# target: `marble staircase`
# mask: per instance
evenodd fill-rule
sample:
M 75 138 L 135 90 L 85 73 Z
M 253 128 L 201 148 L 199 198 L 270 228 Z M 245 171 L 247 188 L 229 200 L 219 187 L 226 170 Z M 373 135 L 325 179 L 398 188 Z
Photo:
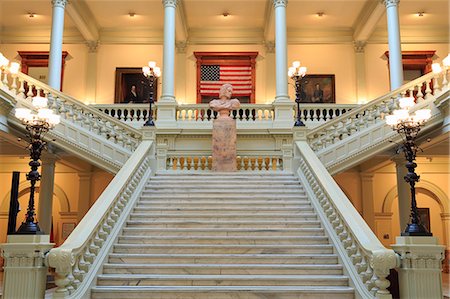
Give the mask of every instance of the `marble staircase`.
M 197 299 L 266 298 L 354 298 L 354 291 L 315 212 L 301 184 L 294 175 L 286 173 L 247 174 L 205 173 L 178 174 L 161 173 L 151 178 L 137 203 L 103 267 L 103 272 L 97 278 L 97 285 L 92 288 L 92 298 L 193 298 Z

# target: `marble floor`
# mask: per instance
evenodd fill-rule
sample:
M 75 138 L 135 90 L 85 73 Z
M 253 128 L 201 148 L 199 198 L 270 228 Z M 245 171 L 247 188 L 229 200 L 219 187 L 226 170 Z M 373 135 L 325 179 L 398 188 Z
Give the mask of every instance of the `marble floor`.
M 450 299 L 450 274 L 448 273 L 444 273 L 442 274 L 443 282 L 443 299 Z M 51 299 L 53 294 L 55 290 L 55 288 L 51 288 L 53 289 L 48 289 L 46 292 L 45 299 Z M 2 298 L 2 289 L 3 275 L 3 271 L 0 271 L 0 298 Z

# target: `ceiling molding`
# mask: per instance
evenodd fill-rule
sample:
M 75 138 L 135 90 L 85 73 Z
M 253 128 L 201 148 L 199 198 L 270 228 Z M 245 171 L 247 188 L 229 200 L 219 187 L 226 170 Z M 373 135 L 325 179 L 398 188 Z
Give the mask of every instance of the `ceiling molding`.
M 195 28 L 189 30 L 189 44 L 215 44 L 219 45 L 238 44 L 262 44 L 264 41 L 263 34 L 263 30 L 259 28 Z
M 274 13 L 273 0 L 268 0 L 266 1 L 265 12 L 265 16 L 264 21 L 265 19 L 264 28 L 264 38 L 266 41 L 270 41 L 275 40 L 275 26 Z
M 177 13 L 176 22 L 176 27 L 175 31 L 176 39 L 177 42 L 186 42 L 188 39 L 188 27 L 185 8 L 183 0 L 178 0 L 177 9 L 176 8 Z
M 100 29 L 100 43 L 103 44 L 147 44 L 163 44 L 164 38 L 164 33 L 162 29 L 150 29 L 147 27 L 134 27 L 130 28 L 124 27 L 119 28 L 107 29 Z
M 401 26 L 401 44 L 410 43 L 408 44 L 415 43 L 419 44 L 424 43 L 449 43 L 449 28 L 442 26 Z M 386 28 L 384 26 L 383 28 L 379 27 L 374 31 L 372 35 L 368 41 L 370 43 L 388 43 L 388 33 Z
M 98 26 L 95 20 L 95 17 L 90 10 L 86 4 L 84 0 L 78 0 L 76 1 L 70 1 L 66 7 L 66 11 L 85 40 L 89 42 L 96 41 L 99 39 L 99 33 Z
M 353 39 L 356 41 L 367 41 L 370 37 L 374 31 L 381 18 L 385 13 L 385 6 L 378 0 L 371 0 L 373 1 L 368 1 L 361 11 L 353 27 L 354 29 Z
M 43 27 L 35 26 L 31 28 L 29 27 L 4 27 L 1 36 L 1 40 L 3 44 L 19 44 L 49 44 L 50 40 L 51 28 L 46 26 Z M 74 44 L 80 44 L 85 43 L 84 38 L 76 28 L 65 28 L 64 30 L 63 41 L 66 45 L 67 43 Z
M 287 36 L 287 40 L 289 44 L 332 44 L 353 43 L 353 30 L 350 28 L 335 28 L 323 29 L 305 28 L 300 29 L 288 29 Z

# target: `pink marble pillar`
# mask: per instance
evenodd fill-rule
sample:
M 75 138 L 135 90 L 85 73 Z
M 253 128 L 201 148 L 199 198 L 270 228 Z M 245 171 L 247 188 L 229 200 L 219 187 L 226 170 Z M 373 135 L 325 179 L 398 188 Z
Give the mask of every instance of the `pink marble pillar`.
M 236 157 L 236 121 L 228 117 L 220 117 L 213 121 L 212 142 L 212 171 L 232 172 L 237 170 Z

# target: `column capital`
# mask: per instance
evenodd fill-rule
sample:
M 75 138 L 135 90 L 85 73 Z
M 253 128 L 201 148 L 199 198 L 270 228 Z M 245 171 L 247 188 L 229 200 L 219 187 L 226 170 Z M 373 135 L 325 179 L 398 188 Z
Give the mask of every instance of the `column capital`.
M 275 42 L 273 41 L 266 41 L 264 45 L 265 45 L 266 52 L 269 53 L 275 53 Z
M 180 41 L 175 43 L 177 44 L 175 45 L 177 53 L 181 54 L 185 54 L 186 52 L 187 42 L 185 41 Z
M 366 44 L 367 44 L 366 41 L 354 41 L 353 43 L 355 52 L 358 53 L 364 53 Z
M 397 155 L 396 155 L 392 157 L 391 156 L 391 161 L 393 161 L 396 165 L 396 167 L 402 166 L 400 167 L 405 167 L 406 160 L 404 156 L 399 154 Z
M 370 172 L 362 172 L 361 171 L 360 176 L 363 181 L 372 181 L 374 176 L 374 173 Z
M 51 2 L 54 8 L 55 7 L 60 7 L 65 8 L 65 7 L 68 2 L 68 0 L 52 0 Z
M 99 41 L 88 41 L 87 40 L 86 45 L 88 48 L 88 52 L 91 53 L 96 53 L 98 49 L 99 43 Z
M 288 0 L 273 0 L 274 8 L 280 7 L 281 6 L 286 7 L 288 2 Z
M 163 5 L 165 8 L 168 7 L 172 7 L 176 8 L 177 4 L 178 4 L 178 0 L 162 0 Z
M 398 6 L 398 5 L 400 1 L 401 0 L 380 0 L 382 4 L 383 4 L 387 7 L 386 8 L 393 6 Z

